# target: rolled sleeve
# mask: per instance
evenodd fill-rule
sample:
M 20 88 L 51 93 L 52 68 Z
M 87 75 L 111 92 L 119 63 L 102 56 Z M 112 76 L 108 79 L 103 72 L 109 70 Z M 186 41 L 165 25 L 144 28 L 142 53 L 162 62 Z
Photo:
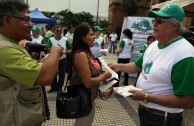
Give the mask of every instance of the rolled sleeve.
M 10 78 L 28 87 L 33 87 L 42 68 L 42 63 L 36 61 L 29 57 L 28 55 L 21 51 L 15 48 L 9 48 L 5 47 L 7 48 L 0 49 L 0 60 L 1 58 L 0 66 L 0 73 L 5 76 Z

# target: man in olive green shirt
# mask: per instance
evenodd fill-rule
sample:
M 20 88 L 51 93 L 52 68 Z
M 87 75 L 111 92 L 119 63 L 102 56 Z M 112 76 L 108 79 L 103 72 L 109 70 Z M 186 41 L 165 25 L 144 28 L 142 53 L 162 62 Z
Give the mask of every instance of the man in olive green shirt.
M 36 61 L 32 59 L 24 48 L 18 44 L 20 40 L 29 38 L 31 34 L 32 25 L 31 20 L 28 14 L 28 5 L 19 1 L 5 0 L 7 1 L 0 1 L 0 9 L 1 7 L 0 16 L 0 77 L 0 126 L 40 126 L 45 119 L 45 115 L 43 94 L 42 90 L 41 85 L 45 86 L 51 84 L 52 81 L 57 71 L 59 57 L 61 56 L 62 52 L 62 48 L 56 45 L 51 48 L 48 58 L 41 63 Z

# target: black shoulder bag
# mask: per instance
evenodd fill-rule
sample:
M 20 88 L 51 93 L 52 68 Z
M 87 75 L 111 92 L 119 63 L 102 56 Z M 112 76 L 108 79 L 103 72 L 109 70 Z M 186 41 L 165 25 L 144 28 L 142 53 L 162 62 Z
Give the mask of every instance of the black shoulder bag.
M 58 118 L 66 119 L 77 118 L 83 117 L 89 115 L 90 111 L 91 113 L 92 105 L 91 94 L 90 89 L 86 89 L 83 85 L 84 84 L 79 84 L 81 85 L 67 86 L 66 84 L 67 92 L 64 92 L 60 90 L 57 92 L 56 109 L 56 113 Z
M 67 86 L 68 81 L 67 80 L 64 91 L 68 91 L 66 92 L 64 92 L 60 90 L 57 92 L 56 109 L 56 113 L 58 118 L 67 119 L 73 119 L 83 117 L 89 115 L 90 111 L 91 113 L 92 107 L 91 93 L 90 89 L 85 88 L 83 84 L 82 83 L 77 85 L 73 85 Z

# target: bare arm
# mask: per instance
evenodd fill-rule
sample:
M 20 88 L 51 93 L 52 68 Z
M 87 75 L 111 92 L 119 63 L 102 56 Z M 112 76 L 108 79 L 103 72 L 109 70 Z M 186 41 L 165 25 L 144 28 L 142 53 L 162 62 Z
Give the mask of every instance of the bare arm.
M 118 48 L 116 51 L 117 54 L 121 53 L 123 50 L 123 48 Z
M 107 65 L 116 72 L 120 72 L 118 71 L 122 72 L 125 72 L 131 74 L 132 73 L 136 73 L 141 71 L 141 69 L 140 68 L 136 66 L 134 62 L 130 62 L 132 63 L 124 64 L 119 63 L 121 64 L 111 64 L 113 63 Z
M 106 72 L 97 77 L 91 77 L 91 74 L 89 66 L 88 59 L 86 53 L 82 52 L 80 53 L 78 53 L 75 57 L 74 61 L 74 65 L 77 69 L 82 81 L 86 88 L 94 87 L 95 86 L 99 85 L 101 81 L 105 80 L 111 77 L 111 73 L 110 72 Z
M 180 96 L 172 94 L 166 95 L 150 94 L 149 93 L 147 99 L 148 103 L 150 102 L 158 104 L 164 106 L 173 108 L 177 108 L 190 109 L 194 106 L 194 96 L 185 95 Z M 145 93 L 144 91 L 131 90 L 133 91 L 129 91 L 134 94 L 130 96 L 132 99 L 137 100 L 144 101 L 144 97 Z
M 45 85 L 43 86 L 49 85 L 53 82 L 52 81 L 54 78 L 58 68 L 59 58 L 61 56 L 62 52 L 62 48 L 58 46 L 53 45 L 51 49 L 50 48 L 50 52 L 48 58 L 47 58 L 43 61 L 43 65 L 39 75 L 36 81 L 36 84 L 39 85 Z

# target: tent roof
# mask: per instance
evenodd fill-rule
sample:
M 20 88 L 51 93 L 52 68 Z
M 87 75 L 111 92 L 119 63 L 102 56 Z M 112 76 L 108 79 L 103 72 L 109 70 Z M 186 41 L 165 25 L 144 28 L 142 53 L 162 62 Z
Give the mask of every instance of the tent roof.
M 165 4 L 170 3 L 178 4 L 179 5 L 184 8 L 184 9 L 188 10 L 187 7 L 188 8 L 189 7 L 190 8 L 191 5 L 194 6 L 194 0 L 172 0 L 164 2 L 163 2 L 152 6 L 152 9 L 157 8 L 162 8 Z M 194 12 L 194 11 L 192 8 L 191 10 L 189 9 L 189 11 L 190 11 Z
M 31 16 L 31 21 L 34 23 L 43 23 L 56 24 L 56 20 L 52 18 L 49 18 L 47 17 L 43 14 L 36 8 L 35 10 L 34 10 L 30 13 L 29 14 L 30 18 Z

